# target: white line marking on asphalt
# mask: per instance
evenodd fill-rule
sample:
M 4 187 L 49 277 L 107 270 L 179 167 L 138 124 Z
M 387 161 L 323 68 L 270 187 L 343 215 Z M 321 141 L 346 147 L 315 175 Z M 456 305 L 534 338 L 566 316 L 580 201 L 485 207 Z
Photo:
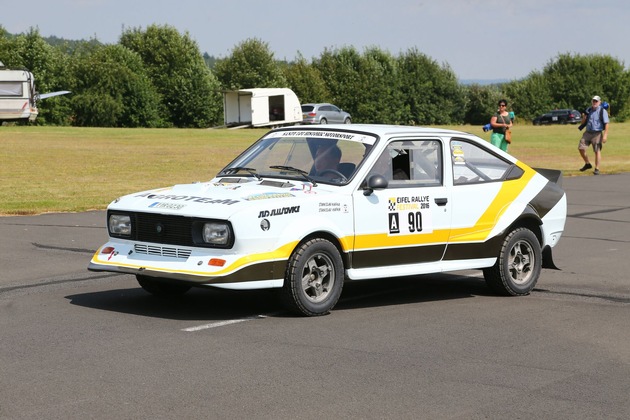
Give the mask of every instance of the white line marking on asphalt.
M 208 329 L 220 327 L 229 325 L 248 321 L 265 318 L 267 317 L 264 315 L 256 315 L 256 316 L 238 319 L 228 320 L 211 323 L 182 329 L 182 331 L 189 332 L 194 332 L 203 330 Z

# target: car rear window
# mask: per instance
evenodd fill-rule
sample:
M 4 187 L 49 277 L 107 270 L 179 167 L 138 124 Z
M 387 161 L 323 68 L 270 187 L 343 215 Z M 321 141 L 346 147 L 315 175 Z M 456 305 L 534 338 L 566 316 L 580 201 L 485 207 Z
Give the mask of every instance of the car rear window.
M 309 112 L 313 110 L 315 108 L 312 106 L 302 105 L 301 108 L 303 112 Z

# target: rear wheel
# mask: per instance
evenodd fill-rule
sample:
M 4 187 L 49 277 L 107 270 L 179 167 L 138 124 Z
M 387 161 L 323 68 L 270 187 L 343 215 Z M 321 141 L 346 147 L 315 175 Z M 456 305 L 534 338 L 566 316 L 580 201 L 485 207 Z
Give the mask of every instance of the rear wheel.
M 298 314 L 309 316 L 318 316 L 327 314 L 336 304 L 341 294 L 344 278 L 344 268 L 340 253 L 336 247 L 329 241 L 321 238 L 316 238 L 301 244 L 293 253 L 288 262 L 282 292 L 283 300 L 288 309 Z
M 326 118 L 322 118 L 320 121 L 320 124 L 327 124 L 327 120 Z
M 191 286 L 184 284 L 168 282 L 162 279 L 140 275 L 136 275 L 136 279 L 142 288 L 149 293 L 155 296 L 164 297 L 171 297 L 183 295 L 185 293 L 190 290 Z
M 485 280 L 489 287 L 497 293 L 505 295 L 528 295 L 534 288 L 540 275 L 542 263 L 542 255 L 540 245 L 537 238 L 531 230 L 524 228 L 518 228 L 509 233 L 505 238 L 498 259 L 494 266 L 483 270 Z

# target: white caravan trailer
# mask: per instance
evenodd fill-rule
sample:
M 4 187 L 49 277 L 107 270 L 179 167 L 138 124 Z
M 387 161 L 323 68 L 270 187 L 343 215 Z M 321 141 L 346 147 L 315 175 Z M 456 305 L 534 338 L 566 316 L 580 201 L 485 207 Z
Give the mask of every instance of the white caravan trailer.
M 7 69 L 0 61 L 0 123 L 3 121 L 17 121 L 22 120 L 29 121 L 33 121 L 37 118 L 38 112 L 36 104 L 37 100 L 59 95 L 70 93 L 69 91 L 61 91 L 40 95 L 36 92 L 35 87 L 33 74 L 27 70 L 23 69 Z
M 16 70 L 6 69 L 3 65 L 0 69 L 0 121 L 10 121 L 25 120 L 34 121 L 38 113 L 35 102 L 35 97 L 34 79 L 32 73 L 25 70 Z
M 301 122 L 302 118 L 301 106 L 297 97 L 293 91 L 287 88 L 255 88 L 223 91 L 224 101 L 224 124 L 228 127 L 256 127 L 289 125 Z

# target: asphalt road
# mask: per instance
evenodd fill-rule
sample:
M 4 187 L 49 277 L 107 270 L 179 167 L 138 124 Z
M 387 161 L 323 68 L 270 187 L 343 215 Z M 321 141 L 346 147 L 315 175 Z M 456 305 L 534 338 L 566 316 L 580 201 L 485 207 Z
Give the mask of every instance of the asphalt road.
M 0 419 L 135 418 L 239 418 L 282 419 L 363 418 L 437 418 L 470 419 L 483 418 L 626 419 L 630 417 L 630 174 L 564 178 L 569 200 L 569 216 L 565 233 L 553 256 L 561 271 L 544 270 L 535 292 L 526 297 L 511 298 L 491 296 L 478 272 L 424 276 L 419 278 L 348 284 L 333 314 L 318 318 L 299 318 L 286 314 L 271 293 L 194 290 L 177 301 L 161 301 L 140 290 L 132 276 L 89 272 L 85 269 L 93 251 L 106 240 L 104 212 L 0 218 Z

